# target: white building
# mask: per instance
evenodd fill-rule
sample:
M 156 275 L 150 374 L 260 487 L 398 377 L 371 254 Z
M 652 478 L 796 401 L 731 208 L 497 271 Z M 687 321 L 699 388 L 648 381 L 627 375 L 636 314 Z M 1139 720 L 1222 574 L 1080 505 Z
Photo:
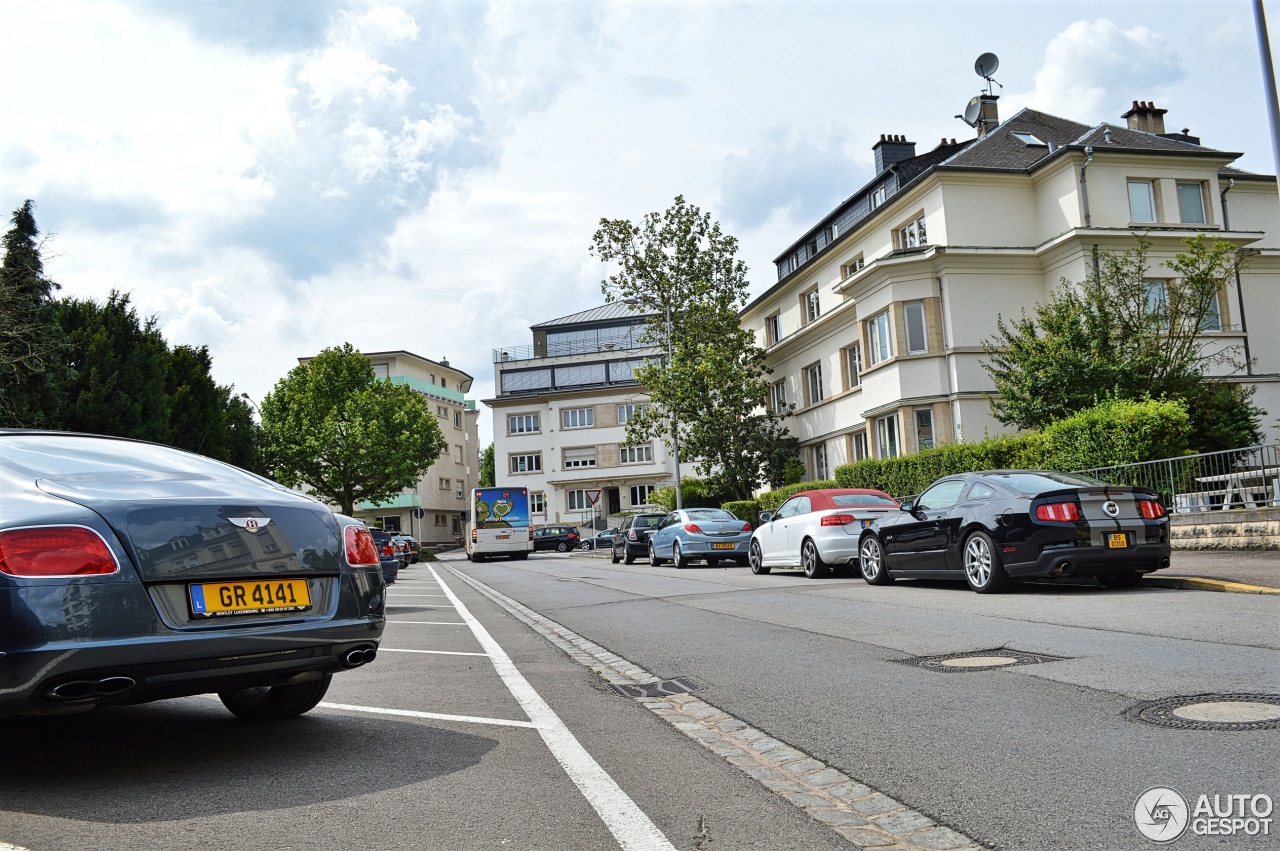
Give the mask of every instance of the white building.
M 1280 439 L 1274 423 L 1280 407 L 1280 218 L 1276 177 L 1245 173 L 1229 165 L 1240 155 L 1204 147 L 1196 136 L 1164 132 L 1164 110 L 1135 102 L 1124 126 L 1090 126 L 1027 109 L 998 125 L 994 97 L 986 96 L 982 113 L 992 119 L 984 136 L 963 142 L 946 141 L 923 155 L 901 136 L 883 137 L 874 147 L 877 175 L 777 258 L 778 282 L 742 310 L 742 323 L 756 333 L 776 374 L 771 404 L 798 406 L 788 425 L 801 442 L 810 478 L 827 478 L 836 465 L 868 457 L 893 457 L 947 441 L 974 441 L 1009 430 L 992 417 L 988 400 L 995 388 L 980 364 L 983 341 L 995 335 L 997 315 L 1013 318 L 1049 298 L 1061 280 L 1084 281 L 1098 251 L 1125 251 L 1140 231 L 1150 237 L 1149 272 L 1153 293 L 1173 274 L 1163 264 L 1185 248 L 1182 238 L 1205 232 L 1256 252 L 1238 282 L 1220 293 L 1217 319 L 1204 331 L 1205 345 L 1247 347 L 1252 370 L 1234 379 L 1257 387 L 1255 402 L 1267 412 L 1268 440 Z
M 634 370 L 659 351 L 641 344 L 647 315 L 624 303 L 616 302 L 532 326 L 532 345 L 507 346 L 493 351 L 497 396 L 483 401 L 494 411 L 495 485 L 529 488 L 533 523 L 585 525 L 649 506 L 649 497 L 655 487 L 674 484 L 675 464 L 660 439 L 633 445 L 626 443 L 625 422 L 649 398 L 634 377 Z M 688 475 L 693 468 L 686 463 L 681 471 Z M 598 505 L 591 502 L 598 490 Z

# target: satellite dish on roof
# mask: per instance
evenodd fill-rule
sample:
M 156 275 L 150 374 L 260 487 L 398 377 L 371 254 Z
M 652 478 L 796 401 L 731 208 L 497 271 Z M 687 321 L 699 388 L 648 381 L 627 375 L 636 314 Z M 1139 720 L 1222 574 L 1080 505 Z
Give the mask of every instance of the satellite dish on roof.
M 990 79 L 999 67 L 999 61 L 997 55 L 991 52 L 986 52 L 979 56 L 975 63 L 975 72 L 980 76 L 986 79 Z
M 962 116 L 958 116 L 970 126 L 972 127 L 977 125 L 981 108 L 980 98 L 975 96 L 969 102 Z

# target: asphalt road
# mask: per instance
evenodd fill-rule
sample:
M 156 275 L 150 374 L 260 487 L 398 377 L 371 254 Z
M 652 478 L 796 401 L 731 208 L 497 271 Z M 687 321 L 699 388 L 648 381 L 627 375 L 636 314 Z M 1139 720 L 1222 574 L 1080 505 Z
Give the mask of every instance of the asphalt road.
M 989 847 L 1012 849 L 1141 849 L 1154 847 L 1132 825 L 1133 801 L 1150 786 L 1168 785 L 1186 794 L 1264 793 L 1280 800 L 1280 731 L 1210 732 L 1150 727 L 1123 717 L 1138 699 L 1211 692 L 1280 693 L 1280 630 L 1275 629 L 1278 597 L 1154 589 L 1117 590 L 1080 586 L 1028 586 L 987 598 L 954 584 L 903 583 L 878 589 L 854 579 L 805 580 L 798 572 L 756 576 L 741 568 L 619 566 L 583 553 L 472 565 L 455 557 L 410 567 L 391 592 L 390 624 L 376 663 L 336 677 L 323 706 L 290 723 L 250 724 L 233 719 L 214 698 L 197 698 L 55 718 L 0 721 L 0 841 L 40 851 L 52 849 L 216 848 L 555 849 L 670 848 L 716 851 L 850 848 L 845 839 L 633 700 L 610 692 L 599 677 L 461 578 L 469 576 L 659 677 L 689 676 L 700 700 Z M 1053 656 L 1057 660 L 996 670 L 945 673 L 909 664 L 917 657 L 999 648 Z M 1270 837 L 1181 838 L 1174 848 L 1280 848 L 1275 831 Z

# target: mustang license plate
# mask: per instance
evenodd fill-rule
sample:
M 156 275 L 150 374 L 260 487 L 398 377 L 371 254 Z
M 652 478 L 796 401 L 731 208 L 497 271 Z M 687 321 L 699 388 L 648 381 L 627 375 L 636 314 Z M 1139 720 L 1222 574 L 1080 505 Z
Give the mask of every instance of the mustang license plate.
M 713 543 L 712 546 L 713 549 L 729 549 L 731 550 L 735 548 L 735 544 L 729 543 Z
M 1127 548 L 1127 533 L 1111 533 L 1107 535 L 1108 540 L 1107 544 L 1108 548 L 1119 549 Z
M 245 581 L 193 584 L 188 587 L 193 615 L 203 617 L 212 617 L 259 613 L 271 613 L 304 611 L 311 607 L 307 581 L 303 579 Z

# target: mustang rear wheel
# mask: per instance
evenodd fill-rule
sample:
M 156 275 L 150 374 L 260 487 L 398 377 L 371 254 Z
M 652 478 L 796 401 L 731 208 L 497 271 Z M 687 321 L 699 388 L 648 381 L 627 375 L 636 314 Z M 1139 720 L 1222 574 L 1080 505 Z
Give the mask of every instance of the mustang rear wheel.
M 861 572 L 864 579 L 868 584 L 877 585 L 884 585 L 891 584 L 894 580 L 889 574 L 885 561 L 883 549 L 878 539 L 873 535 L 867 535 L 863 540 L 860 547 L 859 562 Z
M 810 539 L 806 538 L 802 545 L 801 552 L 801 565 L 806 577 L 813 579 L 825 577 L 830 572 L 830 568 L 822 558 L 816 547 L 815 543 Z
M 258 721 L 280 720 L 295 717 L 308 712 L 320 702 L 327 691 L 332 678 L 332 674 L 326 674 L 317 679 L 296 684 L 251 688 L 217 693 L 218 697 L 232 713 L 243 720 Z
M 990 536 L 984 532 L 976 531 L 964 542 L 963 561 L 966 579 L 972 590 L 978 593 L 997 593 L 1007 588 L 1010 582 L 994 543 Z
M 762 549 L 757 541 L 753 541 L 750 546 L 749 557 L 749 563 L 753 574 L 761 575 L 770 573 L 771 568 L 763 564 L 763 558 Z

